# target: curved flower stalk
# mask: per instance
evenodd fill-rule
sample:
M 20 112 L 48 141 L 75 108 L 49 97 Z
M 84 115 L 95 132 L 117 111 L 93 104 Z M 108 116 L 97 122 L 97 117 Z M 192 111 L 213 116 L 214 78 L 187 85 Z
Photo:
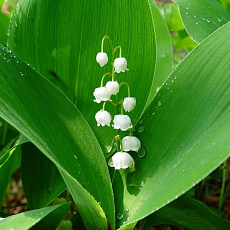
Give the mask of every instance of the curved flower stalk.
M 110 43 L 112 51 L 112 71 L 103 75 L 101 79 L 101 83 L 100 87 L 96 88 L 93 93 L 95 98 L 94 102 L 98 103 L 104 102 L 102 109 L 96 113 L 95 118 L 98 126 L 110 126 L 112 118 L 111 114 L 105 110 L 105 104 L 108 102 L 112 103 L 116 108 L 117 113 L 120 113 L 114 115 L 112 127 L 117 130 L 119 135 L 115 136 L 115 140 L 117 144 L 117 151 L 112 157 L 109 162 L 109 166 L 113 167 L 117 170 L 122 169 L 126 169 L 130 167 L 134 167 L 135 162 L 130 154 L 124 151 L 131 151 L 138 152 L 141 146 L 140 140 L 132 135 L 132 131 L 131 130 L 133 127 L 131 119 L 127 114 L 123 114 L 125 109 L 125 112 L 129 112 L 133 111 L 136 105 L 136 98 L 130 96 L 130 89 L 128 83 L 124 82 L 119 83 L 118 79 L 120 78 L 115 75 L 127 71 L 127 61 L 125 57 L 122 57 L 120 45 L 114 48 L 110 39 L 106 34 L 102 39 L 101 48 L 101 52 L 97 53 L 96 59 L 99 64 L 102 67 L 107 64 L 109 59 L 107 55 L 103 50 L 104 40 L 108 39 Z M 120 87 L 126 84 L 128 96 L 123 99 L 119 100 L 119 95 Z M 130 136 L 125 136 L 121 142 L 119 130 L 125 132 L 130 130 Z M 118 48 L 120 50 L 118 58 L 114 58 L 115 53 Z M 111 77 L 111 80 L 109 80 L 105 83 L 105 78 Z M 114 97 L 116 99 L 113 101 Z

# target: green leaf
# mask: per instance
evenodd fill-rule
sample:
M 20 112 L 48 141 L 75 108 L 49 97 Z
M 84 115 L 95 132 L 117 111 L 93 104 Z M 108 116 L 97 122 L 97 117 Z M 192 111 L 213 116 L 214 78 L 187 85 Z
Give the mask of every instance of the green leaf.
M 152 86 L 146 106 L 150 104 L 150 103 L 157 91 L 157 88 L 161 86 L 165 80 L 172 70 L 173 60 L 173 50 L 171 37 L 168 29 L 167 25 L 161 15 L 154 1 L 153 0 L 149 0 L 155 30 L 156 50 L 156 56 L 155 71 Z
M 230 16 L 224 9 L 217 0 L 192 0 L 194 1 L 186 0 L 173 0 L 177 5 L 179 9 L 184 25 L 188 33 L 192 39 L 198 43 L 202 41 L 212 33 L 219 28 L 225 24 L 230 20 Z
M 182 22 L 179 11 L 175 4 L 166 4 L 165 3 L 163 11 L 164 9 L 165 13 L 164 11 L 164 17 L 166 22 L 168 26 L 170 31 L 176 31 L 183 30 L 184 28 L 183 22 Z
M 97 202 L 101 202 L 101 204 L 111 225 L 114 226 L 114 208 L 111 184 L 107 165 L 99 145 L 92 131 L 83 117 L 72 103 L 54 86 L 48 81 L 17 58 L 9 51 L 0 46 L 0 116 L 15 127 L 44 153 L 56 166 L 61 173 L 77 205 L 85 224 L 89 229 L 101 226 L 106 228 L 107 224 L 103 210 Z M 35 85 L 38 90 L 34 90 Z
M 45 208 L 29 211 L 8 217 L 3 220 L 0 221 L 0 229 L 6 229 L 25 230 L 39 230 L 41 229 L 45 230 L 56 229 L 56 228 L 63 217 L 67 211 L 70 205 L 70 203 L 66 203 L 66 204 L 47 207 Z
M 198 229 L 202 228 L 204 230 L 209 230 L 230 229 L 230 222 L 223 218 L 218 215 L 214 212 L 209 207 L 202 203 L 194 199 L 187 196 L 183 196 L 146 218 L 145 225 L 145 230 L 155 225 L 160 224 L 168 224 L 188 229 Z
M 66 186 L 55 165 L 45 156 L 31 143 L 27 143 L 22 146 L 22 152 L 21 173 L 22 181 L 25 194 L 28 202 L 31 209 L 35 209 L 45 207 L 49 205 L 58 195 L 66 189 Z
M 62 0 L 58 1 L 54 0 L 25 0 L 19 2 L 13 16 L 10 27 L 10 36 L 8 40 L 10 49 L 44 76 L 60 88 L 71 100 L 75 104 L 86 119 L 94 132 L 105 153 L 110 151 L 112 141 L 117 133 L 112 127 L 98 127 L 94 117 L 97 111 L 101 110 L 103 105 L 93 102 L 93 93 L 95 89 L 100 86 L 101 79 L 104 74 L 112 71 L 111 65 L 109 64 L 102 68 L 98 64 L 95 59 L 97 53 L 100 52 L 101 42 L 104 35 L 108 35 L 112 40 L 114 46 L 122 46 L 122 54 L 128 61 L 129 72 L 121 73 L 116 75 L 119 82 L 124 81 L 129 84 L 131 91 L 131 96 L 136 97 L 137 101 L 136 112 L 130 114 L 134 124 L 139 118 L 145 106 L 152 84 L 155 66 L 155 38 L 151 12 L 148 0 L 123 1 L 117 0 L 112 1 L 104 0 L 85 1 L 79 0 L 71 1 Z M 105 40 L 104 52 L 107 52 L 109 57 L 109 63 L 112 62 L 111 55 L 111 48 L 108 40 Z M 119 98 L 127 97 L 127 90 L 124 85 L 119 94 Z M 116 115 L 113 105 L 106 103 L 106 110 L 110 111 L 112 115 Z M 120 54 L 117 50 L 116 57 Z M 108 81 L 109 77 L 104 80 Z
M 4 1 L 5 0 L 0 0 L 0 10 L 2 6 L 2 5 Z
M 141 119 L 137 128 L 142 145 L 146 151 L 146 157 L 140 158 L 134 154 L 136 165 L 135 164 L 136 171 L 128 175 L 127 180 L 127 187 L 124 188 L 118 183 L 119 175 L 116 175 L 118 179 L 114 181 L 116 204 L 121 204 L 115 208 L 123 213 L 123 218 L 119 222 L 119 226 L 125 221 L 127 225 L 141 219 L 159 209 L 175 199 L 184 193 L 205 177 L 216 168 L 229 156 L 230 150 L 230 77 L 230 42 L 229 38 L 230 26 L 230 22 L 209 37 L 194 49 L 178 66 L 172 73 L 159 91 Z M 124 203 L 120 202 L 123 198 Z
M 5 162 L 0 168 L 0 182 L 1 180 L 0 187 L 0 203 L 1 205 L 3 201 L 5 196 L 6 191 L 12 175 L 20 166 L 21 152 L 17 147 L 15 151 L 11 148 L 15 140 L 14 138 L 12 141 L 5 146 L 6 147 L 2 149 L 0 153 L 0 156 L 5 155 L 6 152 L 8 152 L 12 151 L 12 153 L 10 155 Z
M 10 23 L 10 19 L 8 15 L 5 14 L 0 11 L 0 26 L 1 24 L 0 29 L 0 43 L 4 45 L 6 45 L 7 41 L 7 31 Z M 1 3 L 0 5 L 1 7 Z
M 22 135 L 21 134 L 18 138 L 14 138 L 10 141 L 8 145 L 7 145 L 1 150 L 0 157 L 0 168 L 3 167 L 3 166 L 9 159 L 14 151 L 15 151 L 16 147 L 28 141 L 28 139 L 27 139 Z

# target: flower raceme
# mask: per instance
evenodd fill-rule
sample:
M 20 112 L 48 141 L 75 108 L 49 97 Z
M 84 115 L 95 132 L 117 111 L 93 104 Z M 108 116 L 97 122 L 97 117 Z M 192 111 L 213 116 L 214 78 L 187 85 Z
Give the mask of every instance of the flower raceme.
M 96 60 L 100 65 L 102 67 L 108 63 L 108 56 L 103 50 L 104 39 L 109 39 L 112 50 L 112 56 L 114 57 L 116 51 L 119 47 L 120 51 L 119 57 L 112 61 L 112 71 L 103 75 L 101 81 L 101 87 L 96 88 L 93 93 L 95 98 L 94 102 L 99 103 L 103 102 L 103 108 L 95 114 L 95 118 L 98 126 L 110 126 L 112 118 L 111 114 L 105 110 L 105 106 L 108 101 L 114 105 L 118 114 L 114 115 L 112 127 L 117 130 L 120 130 L 124 132 L 129 131 L 131 136 L 125 136 L 121 141 L 120 134 L 114 137 L 117 145 L 117 151 L 112 157 L 109 162 L 109 166 L 114 167 L 116 170 L 129 168 L 134 166 L 134 161 L 130 154 L 126 151 L 131 151 L 138 152 L 141 146 L 140 140 L 136 137 L 132 136 L 132 129 L 133 127 L 131 119 L 128 115 L 123 114 L 123 109 L 125 112 L 129 112 L 133 111 L 136 105 L 136 97 L 130 97 L 130 89 L 128 83 L 122 81 L 119 85 L 118 77 L 119 78 L 116 74 L 127 71 L 127 62 L 126 58 L 122 57 L 121 52 L 121 47 L 119 46 L 113 49 L 112 42 L 106 34 L 102 39 L 101 48 L 101 52 L 97 53 Z M 128 94 L 129 95 L 122 100 L 119 100 L 119 96 L 120 86 L 127 85 Z M 112 79 L 108 81 L 104 87 L 104 81 L 105 77 L 111 77 Z

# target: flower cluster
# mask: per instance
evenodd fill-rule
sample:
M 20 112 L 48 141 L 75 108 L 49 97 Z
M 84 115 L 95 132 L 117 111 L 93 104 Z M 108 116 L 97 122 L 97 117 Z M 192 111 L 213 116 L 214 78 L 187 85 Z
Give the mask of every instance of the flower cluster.
M 103 48 L 104 40 L 109 39 L 112 50 L 112 56 L 114 57 L 116 50 L 120 48 L 120 53 L 119 57 L 112 61 L 112 72 L 107 73 L 102 76 L 101 83 L 100 87 L 96 88 L 93 93 L 94 97 L 95 97 L 94 102 L 99 103 L 103 102 L 103 108 L 95 114 L 95 118 L 97 122 L 97 126 L 111 126 L 112 117 L 110 113 L 105 110 L 105 106 L 106 102 L 109 102 L 120 109 L 120 114 L 114 115 L 112 127 L 117 130 L 125 131 L 130 130 L 130 136 L 126 136 L 121 140 L 119 134 L 114 138 L 117 143 L 117 153 L 114 154 L 110 160 L 109 165 L 117 169 L 124 169 L 134 166 L 134 161 L 132 157 L 128 153 L 123 151 L 133 151 L 138 152 L 141 146 L 140 140 L 136 137 L 132 136 L 132 129 L 133 127 L 132 122 L 129 116 L 124 114 L 123 109 L 126 112 L 131 112 L 135 108 L 136 104 L 136 98 L 130 96 L 130 89 L 128 84 L 124 82 L 118 83 L 116 74 L 127 71 L 127 62 L 126 58 L 122 57 L 121 52 L 121 46 L 114 48 L 110 39 L 107 35 L 102 39 L 101 48 L 101 52 L 97 53 L 96 60 L 102 68 L 104 66 L 108 63 L 109 59 L 107 53 L 103 52 Z M 120 88 L 124 85 L 127 87 L 128 93 L 127 97 L 119 101 L 118 95 Z M 104 80 L 106 76 L 111 78 L 104 86 Z M 116 99 L 116 104 L 111 98 L 112 95 L 115 95 Z

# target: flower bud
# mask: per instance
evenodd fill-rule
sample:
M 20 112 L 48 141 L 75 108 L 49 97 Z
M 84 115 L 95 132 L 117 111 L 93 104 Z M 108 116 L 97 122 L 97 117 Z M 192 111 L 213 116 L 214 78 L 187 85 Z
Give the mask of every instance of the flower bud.
M 107 54 L 103 52 L 99 52 L 96 57 L 96 60 L 100 65 L 102 67 L 107 64 L 108 60 L 108 58 Z
M 127 69 L 128 71 L 127 66 L 127 60 L 125 58 L 121 57 L 120 58 L 116 58 L 114 61 L 114 64 L 115 72 L 119 73 L 121 72 L 125 72 Z
M 132 111 L 136 105 L 136 98 L 132 97 L 126 97 L 125 99 L 124 97 L 123 106 L 125 111 L 128 112 Z
M 128 153 L 124 152 L 119 152 L 115 153 L 112 157 L 109 162 L 109 166 L 112 167 L 113 167 L 117 170 L 122 169 L 120 168 L 125 169 L 129 167 L 133 167 L 135 163 L 133 159 Z
M 62 220 L 59 224 L 56 230 L 72 230 L 73 229 L 72 226 L 72 222 L 69 220 Z
M 113 122 L 115 124 L 113 125 L 114 129 L 122 129 L 120 130 L 125 131 L 133 127 L 131 121 L 130 117 L 127 115 L 115 115 Z
M 141 146 L 141 142 L 140 141 L 137 137 L 131 136 L 127 136 L 123 138 L 122 141 L 123 150 L 126 151 L 133 151 L 138 152 L 138 150 L 139 150 Z
M 99 87 L 98 89 L 97 87 L 93 93 L 94 97 L 95 95 L 95 99 L 94 102 L 99 103 L 102 101 L 106 101 L 110 100 L 110 94 L 108 90 L 107 91 L 106 87 Z
M 97 112 L 95 116 L 95 118 L 97 122 L 97 126 L 106 126 L 104 125 L 110 126 L 111 121 L 111 117 L 110 113 L 106 111 L 101 110 Z
M 111 95 L 116 95 L 119 91 L 119 83 L 116 81 L 109 81 L 107 82 L 105 87 L 106 87 L 110 94 Z

